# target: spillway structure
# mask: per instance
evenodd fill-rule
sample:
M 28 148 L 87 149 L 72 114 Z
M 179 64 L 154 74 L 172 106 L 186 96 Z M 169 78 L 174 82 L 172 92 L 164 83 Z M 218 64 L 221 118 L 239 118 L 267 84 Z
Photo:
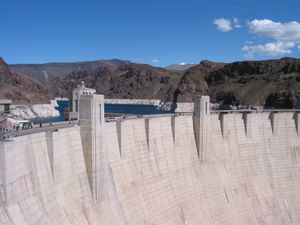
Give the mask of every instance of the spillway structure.
M 79 113 L 80 125 L 51 132 L 40 132 L 0 141 L 0 224 L 50 225 L 55 224 L 82 225 L 86 224 L 125 225 L 290 225 L 300 224 L 300 128 L 298 111 L 226 112 L 209 110 L 209 97 L 205 96 L 195 97 L 195 111 L 191 114 L 166 114 L 106 123 L 104 119 L 104 95 L 86 95 L 81 97 Z

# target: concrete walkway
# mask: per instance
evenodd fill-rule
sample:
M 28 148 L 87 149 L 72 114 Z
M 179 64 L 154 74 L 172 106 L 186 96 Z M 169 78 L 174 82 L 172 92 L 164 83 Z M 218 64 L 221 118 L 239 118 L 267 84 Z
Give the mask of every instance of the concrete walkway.
M 21 136 L 36 133 L 50 131 L 55 131 L 56 129 L 60 129 L 69 127 L 73 127 L 79 125 L 76 123 L 72 123 L 70 124 L 65 122 L 63 123 L 53 123 L 53 125 L 47 124 L 43 124 L 43 127 L 38 127 L 36 126 L 32 128 L 24 130 L 19 131 L 18 135 L 16 136 Z

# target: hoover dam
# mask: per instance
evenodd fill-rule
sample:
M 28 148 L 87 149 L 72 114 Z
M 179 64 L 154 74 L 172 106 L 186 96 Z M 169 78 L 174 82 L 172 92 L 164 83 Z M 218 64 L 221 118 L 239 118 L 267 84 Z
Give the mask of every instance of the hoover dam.
M 187 114 L 159 115 L 124 120 L 120 122 L 104 122 L 104 95 L 83 95 L 80 100 L 79 115 L 79 126 L 58 129 L 53 131 L 34 133 L 0 141 L 0 224 L 24 224 L 28 225 L 59 224 L 82 225 L 86 224 L 121 225 L 290 225 L 300 224 L 300 111 L 293 110 L 250 112 L 252 111 L 210 111 L 208 96 L 195 97 L 194 113 Z

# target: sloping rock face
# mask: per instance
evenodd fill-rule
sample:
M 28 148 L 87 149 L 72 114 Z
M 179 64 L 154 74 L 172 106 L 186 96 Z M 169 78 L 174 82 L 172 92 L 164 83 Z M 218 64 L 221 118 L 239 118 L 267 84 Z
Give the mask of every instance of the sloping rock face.
M 201 95 L 205 94 L 204 95 L 208 94 L 209 87 L 207 82 L 206 81 L 206 77 L 211 71 L 216 70 L 219 68 L 221 68 L 226 64 L 222 63 L 215 63 L 210 61 L 204 60 L 199 63 L 200 64 L 189 69 L 185 72 L 177 86 L 177 87 L 174 93 L 174 101 L 177 102 L 192 102 L 193 98 L 196 94 Z
M 248 114 L 246 121 L 242 114 L 224 114 L 220 119 L 220 115 L 214 114 L 210 116 L 205 138 L 206 146 L 199 160 L 198 156 L 192 116 L 162 117 L 128 120 L 121 123 L 105 123 L 95 136 L 98 146 L 93 156 L 84 150 L 89 147 L 90 136 L 81 136 L 80 129 L 89 129 L 77 127 L 64 129 L 53 132 L 41 133 L 18 137 L 13 141 L 0 143 L 0 179 L 1 183 L 0 202 L 0 224 L 100 224 L 163 225 L 168 224 L 239 225 L 243 224 L 256 225 L 278 225 L 282 224 L 293 225 L 300 223 L 299 213 L 300 209 L 300 139 L 293 113 L 274 114 L 271 121 L 269 113 Z M 95 166 L 91 168 L 91 156 Z
M 176 72 L 170 71 L 165 69 L 142 64 L 135 64 L 132 63 L 116 67 L 108 66 L 79 71 L 75 71 L 65 76 L 58 77 L 47 84 L 52 93 L 57 96 L 70 96 L 73 88 L 77 87 L 79 82 L 84 81 L 87 87 L 95 88 L 98 93 L 104 94 L 108 98 L 114 98 L 118 99 L 121 98 L 130 99 L 134 98 L 147 99 L 162 99 L 168 101 L 172 100 L 173 93 L 180 78 L 180 74 Z
M 25 104 L 32 103 L 49 103 L 49 100 L 53 97 L 49 93 L 47 88 L 42 84 L 29 77 L 11 70 L 0 56 L 0 98 L 9 99 L 13 100 L 13 103 L 27 103 Z
M 248 61 L 236 62 L 228 64 L 219 64 L 205 61 L 194 67 L 193 67 L 186 71 L 178 85 L 174 94 L 174 99 L 179 101 L 187 101 L 191 102 L 195 94 L 206 94 L 211 96 L 213 102 L 231 104 L 254 105 L 265 105 L 269 106 L 270 102 L 268 98 L 272 98 L 280 95 L 274 93 L 295 91 L 300 89 L 300 60 L 293 58 L 283 58 L 278 60 L 252 61 Z M 292 108 L 296 105 L 278 104 L 279 102 L 272 106 L 277 107 L 288 107 Z

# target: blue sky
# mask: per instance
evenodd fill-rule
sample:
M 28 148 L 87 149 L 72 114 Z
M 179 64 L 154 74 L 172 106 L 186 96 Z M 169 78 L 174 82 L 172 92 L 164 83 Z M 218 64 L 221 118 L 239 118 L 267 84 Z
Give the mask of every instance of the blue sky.
M 29 63 L 66 62 L 116 58 L 129 60 L 138 63 L 145 63 L 157 66 L 164 66 L 174 63 L 198 63 L 204 59 L 215 61 L 229 62 L 249 59 L 254 60 L 286 57 L 300 57 L 300 2 L 296 0 L 177 0 L 153 0 L 149 1 L 137 0 L 59 0 L 10 0 L 1 2 L 0 25 L 0 55 L 9 63 Z

